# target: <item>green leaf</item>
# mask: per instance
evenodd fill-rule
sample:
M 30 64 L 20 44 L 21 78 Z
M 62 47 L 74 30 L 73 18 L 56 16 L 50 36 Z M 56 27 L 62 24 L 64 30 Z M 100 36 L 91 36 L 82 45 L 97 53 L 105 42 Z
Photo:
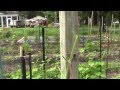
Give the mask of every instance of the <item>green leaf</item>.
M 88 65 L 91 67 L 92 67 L 96 64 L 94 62 L 90 62 Z
M 83 48 L 79 48 L 79 51 L 82 55 L 85 51 L 85 49 Z
M 101 78 L 106 78 L 106 76 L 103 72 L 103 74 L 101 74 Z
M 95 75 L 97 76 L 101 76 L 101 72 L 96 72 Z
M 106 64 L 103 62 L 100 63 L 101 67 L 102 66 Z
M 85 69 L 82 67 L 79 68 L 80 72 L 81 71 Z
M 98 78 L 94 75 L 91 75 L 90 78 L 91 79 L 95 79 Z
M 89 77 L 89 75 L 86 75 L 85 78 L 88 79 Z

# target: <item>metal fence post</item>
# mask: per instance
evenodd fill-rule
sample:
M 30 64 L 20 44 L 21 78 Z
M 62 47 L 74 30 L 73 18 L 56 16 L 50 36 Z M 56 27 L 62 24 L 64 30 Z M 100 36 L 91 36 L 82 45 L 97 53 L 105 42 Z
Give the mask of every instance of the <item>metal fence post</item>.
M 0 51 L 0 79 L 4 79 L 3 68 L 3 64 L 2 55 Z
M 31 53 L 29 51 L 29 65 L 30 75 L 30 79 L 32 79 L 32 70 L 31 59 Z
M 21 62 L 22 74 L 22 79 L 26 79 L 26 67 L 25 60 L 24 55 L 25 57 L 25 52 L 21 46 L 20 45 L 20 50 Z
M 45 34 L 44 27 L 42 27 L 42 45 L 43 55 L 43 59 L 44 65 L 43 66 L 44 74 L 44 78 L 46 78 L 46 76 L 45 65 L 46 61 L 45 63 L 45 39 L 44 32 Z

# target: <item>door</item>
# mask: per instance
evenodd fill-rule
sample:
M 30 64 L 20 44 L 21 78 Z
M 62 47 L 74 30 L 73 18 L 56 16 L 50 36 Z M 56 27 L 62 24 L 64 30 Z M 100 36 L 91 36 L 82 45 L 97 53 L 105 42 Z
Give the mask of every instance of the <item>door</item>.
M 7 18 L 7 27 L 10 27 L 10 23 L 12 20 L 12 18 Z

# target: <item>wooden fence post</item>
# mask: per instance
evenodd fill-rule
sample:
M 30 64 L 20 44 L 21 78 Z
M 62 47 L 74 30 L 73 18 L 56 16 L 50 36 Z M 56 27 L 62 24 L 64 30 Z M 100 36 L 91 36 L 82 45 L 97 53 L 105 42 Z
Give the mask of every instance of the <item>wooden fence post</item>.
M 60 26 L 60 48 L 61 64 L 61 79 L 67 79 L 67 72 L 68 72 L 67 69 L 68 64 L 67 61 L 69 59 L 71 51 L 72 51 L 73 45 L 75 41 L 75 37 L 78 33 L 78 25 L 79 27 L 78 18 L 78 12 L 76 11 L 61 11 L 59 12 Z M 78 59 L 77 51 L 78 47 L 77 49 L 77 43 L 76 45 L 76 49 L 75 47 L 74 54 L 72 60 L 72 61 L 69 65 L 70 66 L 69 71 L 69 76 L 68 78 L 71 79 L 77 79 L 78 77 L 78 62 L 77 57 Z

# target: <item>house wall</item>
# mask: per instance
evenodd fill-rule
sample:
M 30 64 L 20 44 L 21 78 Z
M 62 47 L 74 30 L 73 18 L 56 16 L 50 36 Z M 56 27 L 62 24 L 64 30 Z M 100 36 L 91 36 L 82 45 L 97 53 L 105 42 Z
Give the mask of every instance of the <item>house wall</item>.
M 0 21 L 1 27 L 9 27 L 9 22 L 13 20 L 19 20 L 19 18 L 18 14 L 8 14 L 10 15 L 6 14 L 8 15 L 1 14 L 0 17 Z M 15 19 L 15 17 L 16 17 L 16 18 Z

